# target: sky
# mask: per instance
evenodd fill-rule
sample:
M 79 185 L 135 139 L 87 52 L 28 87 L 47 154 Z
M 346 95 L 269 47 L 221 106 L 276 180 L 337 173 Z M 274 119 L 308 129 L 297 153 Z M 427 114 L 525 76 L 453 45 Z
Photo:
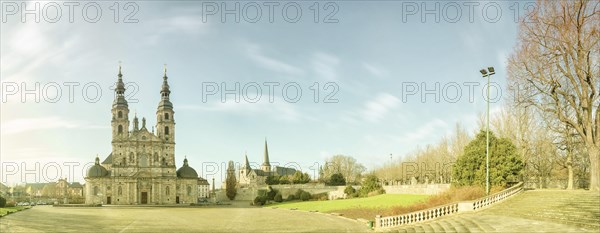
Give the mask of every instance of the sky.
M 516 46 L 518 27 L 514 19 L 531 7 L 525 1 L 286 1 L 204 1 L 56 2 L 14 2 L 1 1 L 0 76 L 2 84 L 0 99 L 0 182 L 11 184 L 30 182 L 50 182 L 62 177 L 71 181 L 84 182 L 83 176 L 98 154 L 102 161 L 111 151 L 111 109 L 114 93 L 111 88 L 117 79 L 118 68 L 121 63 L 131 118 L 135 114 L 154 126 L 165 63 L 175 112 L 176 156 L 177 168 L 182 165 L 185 156 L 203 178 L 222 180 L 227 161 L 243 162 L 245 152 L 254 167 L 262 163 L 264 140 L 268 140 L 271 164 L 299 167 L 314 177 L 326 158 L 338 154 L 351 156 L 370 169 L 400 158 L 418 147 L 433 143 L 450 134 L 458 122 L 474 133 L 480 115 L 486 111 L 485 82 L 478 70 L 490 66 L 496 67 L 491 86 L 492 114 L 501 108 L 506 82 L 506 60 Z

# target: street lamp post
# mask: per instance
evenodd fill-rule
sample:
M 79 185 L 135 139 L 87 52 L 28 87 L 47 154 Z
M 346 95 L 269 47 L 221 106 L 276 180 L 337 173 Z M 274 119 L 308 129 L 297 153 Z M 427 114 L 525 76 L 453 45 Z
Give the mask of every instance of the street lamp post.
M 486 195 L 489 195 L 490 188 L 489 173 L 489 152 L 490 154 L 489 147 L 489 131 L 490 107 L 489 109 L 490 103 L 490 98 L 489 100 L 490 92 L 490 82 L 491 76 L 495 74 L 495 72 L 494 67 L 488 67 L 488 69 L 481 69 L 480 71 L 483 77 L 487 79 L 488 83 L 487 88 L 487 115 L 486 119 L 487 123 L 486 130 Z
M 390 152 L 390 168 L 389 173 L 390 177 L 388 185 L 393 185 L 393 174 L 392 169 L 393 171 L 393 162 L 392 155 Z

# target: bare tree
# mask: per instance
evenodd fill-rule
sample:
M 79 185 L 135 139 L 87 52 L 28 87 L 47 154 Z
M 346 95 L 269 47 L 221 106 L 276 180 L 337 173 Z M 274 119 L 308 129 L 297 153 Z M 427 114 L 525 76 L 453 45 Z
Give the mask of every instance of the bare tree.
M 464 127 L 457 123 L 453 134 L 446 137 L 442 137 L 438 143 L 425 145 L 424 147 L 417 146 L 413 151 L 403 156 L 391 164 L 386 164 L 374 170 L 374 173 L 379 177 L 387 179 L 394 184 L 400 182 L 406 184 L 414 177 L 420 182 L 449 183 L 451 180 L 452 166 L 456 160 L 463 152 L 465 146 L 470 142 L 472 138 Z
M 519 45 L 509 60 L 508 71 L 511 85 L 517 86 L 522 98 L 517 99 L 519 103 L 528 106 L 532 106 L 572 128 L 582 140 L 586 147 L 591 165 L 590 189 L 600 190 L 600 141 L 599 137 L 600 125 L 600 93 L 600 63 L 600 2 L 584 0 L 568 1 L 539 0 L 536 8 L 524 16 L 520 25 L 519 40 Z
M 354 158 L 350 156 L 340 155 L 335 155 L 325 160 L 325 165 L 321 167 L 320 176 L 321 181 L 325 181 L 331 177 L 331 175 L 338 173 L 343 175 L 347 183 L 353 183 L 358 182 L 363 172 L 367 171 L 366 170 L 365 166 L 360 163 Z

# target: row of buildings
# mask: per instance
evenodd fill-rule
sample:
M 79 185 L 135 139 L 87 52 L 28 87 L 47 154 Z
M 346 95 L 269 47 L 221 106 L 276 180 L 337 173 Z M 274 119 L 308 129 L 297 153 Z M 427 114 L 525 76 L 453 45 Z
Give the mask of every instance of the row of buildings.
M 33 201 L 43 201 L 45 202 L 51 200 L 61 203 L 82 203 L 84 199 L 84 186 L 78 182 L 69 183 L 66 179 L 60 179 L 56 182 L 40 183 L 29 183 L 12 187 L 5 186 L 4 184 L 0 184 L 0 195 L 1 195 L 15 199 Z

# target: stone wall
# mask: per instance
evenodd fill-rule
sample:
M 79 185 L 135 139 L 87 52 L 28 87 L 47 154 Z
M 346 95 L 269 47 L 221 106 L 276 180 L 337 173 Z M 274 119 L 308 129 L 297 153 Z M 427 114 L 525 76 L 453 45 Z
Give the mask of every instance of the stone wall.
M 339 193 L 340 189 L 342 195 L 345 186 L 326 186 L 323 184 L 296 184 L 294 185 L 271 185 L 272 188 L 278 190 L 282 194 L 282 198 L 286 199 L 290 194 L 294 194 L 298 189 L 301 189 L 308 192 L 312 194 L 324 193 L 328 193 L 338 191 Z M 258 190 L 267 190 L 269 185 L 262 185 L 260 186 L 246 187 L 242 188 L 238 188 L 235 200 L 240 201 L 252 201 L 258 194 Z M 225 194 L 225 189 L 216 191 L 217 200 L 222 201 L 228 200 Z
M 445 191 L 450 188 L 450 184 L 418 184 L 414 185 L 401 185 L 387 186 L 383 186 L 387 194 L 417 194 L 434 195 Z
M 566 189 L 568 185 L 568 179 L 552 179 L 548 178 L 544 179 L 534 178 L 529 178 L 524 183 L 526 189 Z M 589 180 L 585 179 L 574 179 L 573 187 L 576 189 L 581 189 L 588 188 L 589 184 Z
M 338 190 L 340 186 L 327 186 L 323 184 L 298 184 L 294 185 L 272 185 L 271 187 L 277 190 L 281 193 L 283 198 L 286 199 L 290 194 L 294 194 L 298 189 L 301 189 L 312 194 L 325 193 L 329 193 Z M 343 190 L 344 186 L 341 186 L 342 192 L 343 194 Z M 265 188 L 266 190 L 266 185 Z

